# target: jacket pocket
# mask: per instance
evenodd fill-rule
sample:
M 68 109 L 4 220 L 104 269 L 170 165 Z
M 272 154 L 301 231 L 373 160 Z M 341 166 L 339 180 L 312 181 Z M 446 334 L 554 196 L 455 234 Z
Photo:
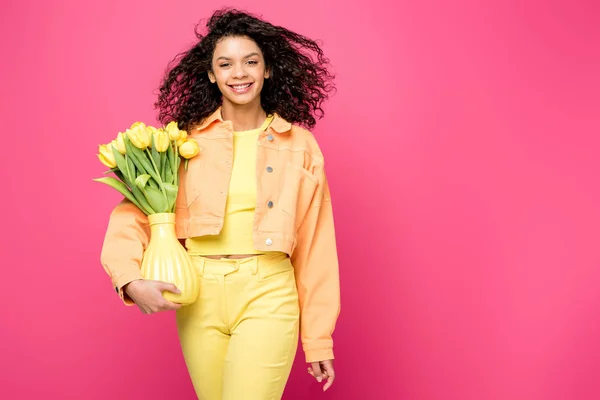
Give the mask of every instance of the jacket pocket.
M 283 185 L 280 194 L 279 203 L 282 210 L 284 212 L 300 223 L 304 217 L 310 205 L 318 183 L 318 179 L 309 171 L 298 165 L 288 163 L 285 168 Z

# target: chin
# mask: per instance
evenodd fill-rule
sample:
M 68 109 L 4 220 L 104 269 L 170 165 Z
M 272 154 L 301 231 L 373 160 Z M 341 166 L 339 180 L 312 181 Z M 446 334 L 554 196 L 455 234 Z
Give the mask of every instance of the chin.
M 255 102 L 256 101 L 260 101 L 260 98 L 256 97 L 254 97 L 246 99 L 235 99 L 227 97 L 228 102 L 232 103 L 230 104 L 241 106 L 251 104 Z

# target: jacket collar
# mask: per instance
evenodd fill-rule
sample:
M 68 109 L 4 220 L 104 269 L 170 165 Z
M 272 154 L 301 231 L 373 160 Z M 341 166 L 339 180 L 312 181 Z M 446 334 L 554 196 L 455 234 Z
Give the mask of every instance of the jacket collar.
M 274 118 L 269 127 L 273 129 L 276 133 L 286 133 L 291 131 L 292 124 L 287 121 L 276 113 L 275 112 Z M 202 131 L 216 121 L 225 122 L 222 117 L 221 110 L 221 106 L 220 106 L 200 124 L 193 129 L 197 131 Z

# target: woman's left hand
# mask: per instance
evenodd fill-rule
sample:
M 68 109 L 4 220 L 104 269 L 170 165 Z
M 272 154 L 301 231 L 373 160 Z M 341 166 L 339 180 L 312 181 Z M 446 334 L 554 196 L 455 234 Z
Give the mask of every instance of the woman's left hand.
M 314 377 L 318 382 L 327 381 L 323 387 L 323 391 L 325 391 L 331 387 L 335 379 L 335 374 L 333 366 L 333 360 L 323 360 L 325 361 L 312 362 L 310 367 L 308 369 L 308 373 Z

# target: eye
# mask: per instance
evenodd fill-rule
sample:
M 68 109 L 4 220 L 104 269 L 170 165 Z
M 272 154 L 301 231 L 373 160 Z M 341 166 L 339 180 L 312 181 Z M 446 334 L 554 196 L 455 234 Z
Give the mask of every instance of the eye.
M 226 67 L 230 65 L 229 63 L 221 63 L 223 64 L 218 65 L 222 68 Z
M 258 61 L 254 60 L 251 60 L 247 62 L 250 63 L 248 64 L 254 65 L 258 64 Z

